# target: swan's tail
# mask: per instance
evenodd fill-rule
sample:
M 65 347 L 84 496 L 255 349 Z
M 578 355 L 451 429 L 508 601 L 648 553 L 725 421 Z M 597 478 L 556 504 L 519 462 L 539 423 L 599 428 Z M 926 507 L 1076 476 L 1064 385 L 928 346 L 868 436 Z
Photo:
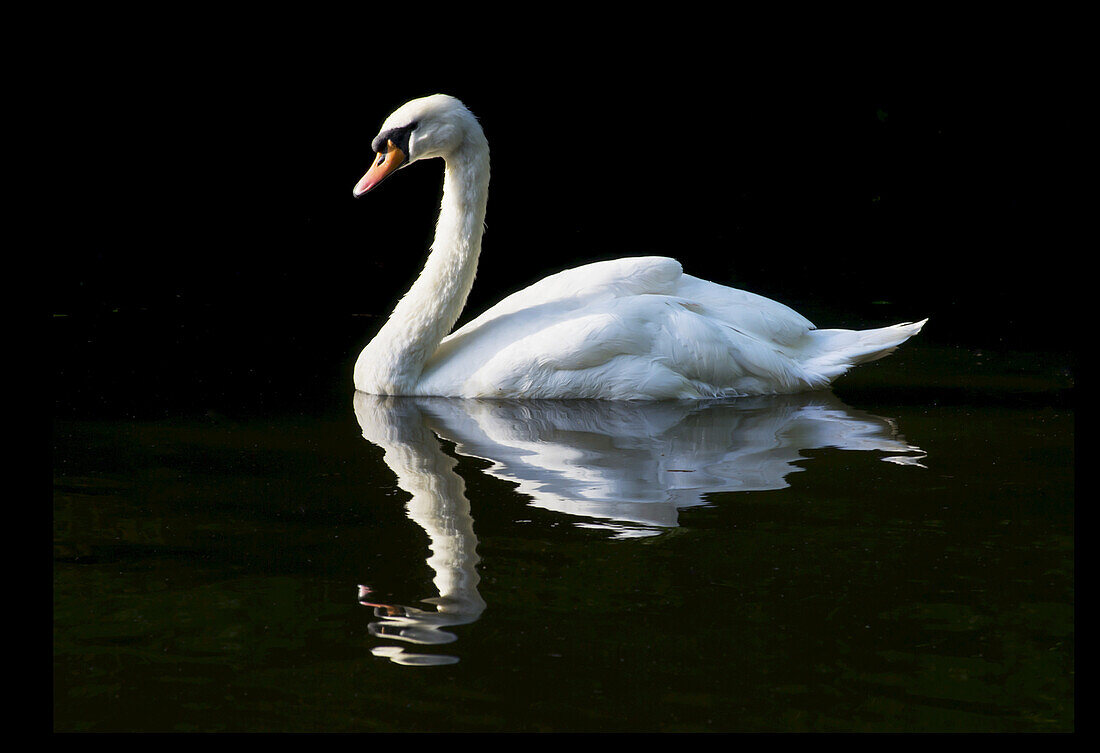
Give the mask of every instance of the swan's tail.
M 865 330 L 852 330 L 834 329 L 814 330 L 808 333 L 813 341 L 802 364 L 807 373 L 827 383 L 846 372 L 853 366 L 887 356 L 908 339 L 917 334 L 928 320 L 912 323 L 903 323 L 881 328 Z

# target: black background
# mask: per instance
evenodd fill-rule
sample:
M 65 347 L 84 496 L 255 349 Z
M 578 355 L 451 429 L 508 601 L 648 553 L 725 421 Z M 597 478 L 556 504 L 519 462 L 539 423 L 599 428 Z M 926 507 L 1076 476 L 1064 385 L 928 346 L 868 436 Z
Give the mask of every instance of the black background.
M 678 49 L 640 39 L 628 45 L 565 37 L 528 49 L 523 38 L 460 55 L 406 30 L 384 45 L 386 23 L 347 30 L 334 20 L 330 30 L 238 29 L 226 36 L 189 25 L 103 47 L 69 70 L 51 95 L 67 117 L 49 136 L 59 161 L 47 202 L 49 313 L 84 322 L 131 314 L 153 322 L 137 341 L 107 347 L 111 364 L 159 343 L 189 347 L 190 375 L 209 374 L 219 358 L 246 361 L 262 349 L 266 371 L 329 353 L 351 360 L 421 268 L 438 208 L 442 162 L 416 163 L 358 201 L 350 190 L 372 160 L 369 145 L 384 118 L 407 99 L 440 91 L 458 96 L 480 118 L 492 149 L 492 180 L 483 255 L 466 317 L 551 272 L 596 259 L 645 254 L 673 255 L 690 273 L 787 302 L 822 326 L 870 326 L 931 317 L 922 339 L 961 347 L 1067 353 L 1073 349 L 1080 262 L 1062 233 L 1067 141 L 1076 134 L 1077 104 L 1054 86 L 1049 56 L 1026 45 L 917 45 L 891 57 L 889 37 L 840 54 L 828 45 L 742 48 L 720 32 L 703 42 L 680 39 Z M 77 368 L 62 338 L 58 360 L 63 379 Z M 83 336 L 77 339 L 85 363 L 104 351 Z

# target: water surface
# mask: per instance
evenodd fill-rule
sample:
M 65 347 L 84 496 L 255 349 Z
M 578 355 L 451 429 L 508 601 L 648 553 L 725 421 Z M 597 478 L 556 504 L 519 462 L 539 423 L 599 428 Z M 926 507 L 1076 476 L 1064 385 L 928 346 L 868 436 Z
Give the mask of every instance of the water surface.
M 695 403 L 632 404 L 381 399 L 353 393 L 334 381 L 327 391 L 235 413 L 186 407 L 162 411 L 58 408 L 54 423 L 54 721 L 56 730 L 244 731 L 1066 731 L 1074 728 L 1074 419 L 1064 370 L 1034 359 L 914 345 L 821 394 Z

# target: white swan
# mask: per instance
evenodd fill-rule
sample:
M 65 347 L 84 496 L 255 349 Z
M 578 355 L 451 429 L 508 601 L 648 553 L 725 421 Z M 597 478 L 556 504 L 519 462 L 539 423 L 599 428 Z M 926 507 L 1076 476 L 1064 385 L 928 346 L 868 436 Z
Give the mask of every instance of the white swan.
M 370 394 L 464 397 L 638 399 L 681 399 L 792 393 L 824 387 L 854 365 L 885 356 L 920 330 L 925 321 L 863 331 L 818 329 L 798 312 L 767 298 L 686 275 L 676 260 L 660 257 L 637 257 L 597 262 L 554 274 L 509 297 L 449 335 L 472 288 L 481 247 L 489 179 L 489 145 L 474 115 L 457 98 L 435 95 L 407 102 L 387 118 L 372 146 L 378 158 L 352 191 L 360 197 L 401 166 L 438 156 L 445 161 L 444 191 L 432 249 L 421 274 L 356 362 L 354 388 Z

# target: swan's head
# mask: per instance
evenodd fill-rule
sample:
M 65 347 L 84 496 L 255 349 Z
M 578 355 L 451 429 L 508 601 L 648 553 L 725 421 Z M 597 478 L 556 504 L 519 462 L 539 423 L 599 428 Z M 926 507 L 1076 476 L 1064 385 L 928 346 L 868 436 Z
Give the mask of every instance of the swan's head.
M 407 102 L 389 116 L 372 142 L 372 148 L 377 154 L 370 168 L 352 191 L 357 198 L 375 187 L 385 178 L 400 168 L 418 160 L 439 157 L 445 158 L 472 138 L 484 141 L 484 137 L 475 117 L 458 99 L 447 95 L 436 94 Z

